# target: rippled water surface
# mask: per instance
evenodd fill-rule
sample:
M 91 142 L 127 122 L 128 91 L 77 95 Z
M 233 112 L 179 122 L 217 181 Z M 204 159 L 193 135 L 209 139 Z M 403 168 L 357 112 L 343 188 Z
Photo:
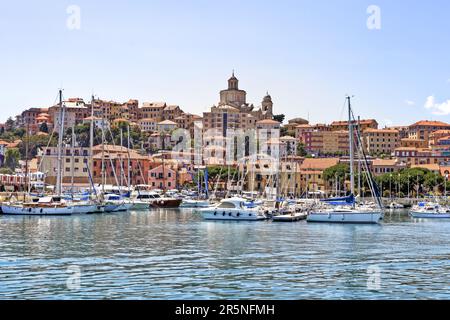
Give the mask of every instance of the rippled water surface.
M 249 222 L 207 222 L 191 211 L 157 211 L 124 213 L 120 214 L 61 217 L 20 217 L 0 216 L 0 299 L 24 298 L 29 299 L 428 299 L 450 299 L 450 221 L 429 221 L 411 220 L 405 212 L 388 214 L 382 225 L 340 225 L 296 223 Z M 80 282 L 76 281 L 79 270 Z

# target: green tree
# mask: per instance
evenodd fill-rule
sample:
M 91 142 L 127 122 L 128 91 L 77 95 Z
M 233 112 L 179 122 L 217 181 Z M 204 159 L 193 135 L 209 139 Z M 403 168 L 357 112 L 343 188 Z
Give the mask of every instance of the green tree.
M 48 130 L 48 126 L 46 122 L 43 122 L 40 126 L 39 131 L 40 129 L 40 132 L 48 133 L 49 129 Z
M 6 131 L 10 131 L 14 128 L 15 122 L 12 118 L 13 117 L 9 117 L 6 122 L 5 125 L 6 123 Z
M 308 153 L 307 152 L 305 149 L 305 145 L 303 143 L 299 142 L 297 145 L 297 156 L 303 157 L 307 156 Z
M 6 150 L 5 157 L 5 166 L 14 171 L 17 167 L 19 163 L 20 157 L 20 153 L 18 148 L 10 148 Z
M 343 189 L 345 182 L 346 177 L 348 176 L 350 172 L 350 168 L 348 164 L 338 164 L 334 166 L 326 169 L 325 169 L 323 173 L 323 177 L 326 182 L 330 185 L 331 185 L 338 179 L 340 185 L 340 189 Z
M 280 115 L 275 115 L 273 116 L 273 120 L 277 121 L 281 123 L 283 123 L 285 119 L 285 115 L 283 114 L 278 114 Z

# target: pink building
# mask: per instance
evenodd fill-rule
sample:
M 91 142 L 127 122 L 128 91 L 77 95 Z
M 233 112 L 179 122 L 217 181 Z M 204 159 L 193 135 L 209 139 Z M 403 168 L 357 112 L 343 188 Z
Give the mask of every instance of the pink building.
M 161 165 L 149 171 L 149 184 L 152 189 L 158 189 L 167 190 L 174 189 L 177 187 L 176 183 L 177 175 L 175 170 L 171 169 L 171 167 L 167 165 Z

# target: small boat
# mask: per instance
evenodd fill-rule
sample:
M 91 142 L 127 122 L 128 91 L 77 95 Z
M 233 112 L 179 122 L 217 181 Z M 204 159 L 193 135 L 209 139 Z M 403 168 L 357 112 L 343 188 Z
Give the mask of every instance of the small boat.
M 442 207 L 442 206 L 436 203 L 420 203 L 416 206 L 414 206 L 410 212 L 410 214 L 413 218 L 436 219 L 446 219 L 450 218 L 450 208 L 446 207 Z
M 404 209 L 405 207 L 404 205 L 394 202 L 392 202 L 388 207 L 388 208 L 393 210 L 398 209 Z
M 200 209 L 199 211 L 205 220 L 240 221 L 254 221 L 267 220 L 268 218 L 262 209 L 259 207 L 250 208 L 245 205 L 246 199 L 236 197 L 234 198 L 224 199 L 220 201 L 220 203 L 214 206 L 208 208 Z
M 1 205 L 3 214 L 10 215 L 35 215 L 39 216 L 48 215 L 70 215 L 74 213 L 74 206 L 69 205 L 62 201 L 61 197 L 49 196 L 40 198 L 37 202 L 21 203 L 5 203 Z
M 132 208 L 133 204 L 131 201 L 120 196 L 115 194 L 106 194 L 105 197 L 105 204 L 104 211 L 107 212 L 121 212 L 130 210 Z
M 307 213 L 301 212 L 293 212 L 293 213 L 278 215 L 272 217 L 272 220 L 275 222 L 294 222 L 304 220 L 307 218 Z

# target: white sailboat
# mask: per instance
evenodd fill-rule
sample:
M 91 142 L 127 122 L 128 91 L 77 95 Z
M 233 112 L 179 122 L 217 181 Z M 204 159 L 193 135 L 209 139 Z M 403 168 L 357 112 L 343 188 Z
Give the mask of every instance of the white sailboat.
M 354 200 L 350 206 L 345 206 L 326 208 L 313 209 L 308 215 L 307 222 L 344 223 L 369 224 L 377 224 L 383 219 L 383 208 L 377 191 L 366 161 L 364 162 L 366 173 L 372 193 L 377 200 L 378 208 L 374 208 L 366 206 L 356 206 Z M 351 99 L 348 95 L 347 99 L 348 104 L 349 137 L 350 159 L 351 194 L 355 194 L 354 154 L 354 129 L 351 105 Z M 359 134 L 357 134 L 360 149 L 363 153 Z
M 410 214 L 413 218 L 434 219 L 449 219 L 450 217 L 450 208 L 442 206 L 437 203 L 429 202 L 431 203 L 421 203 L 413 207 L 411 211 L 410 210 Z
M 69 204 L 63 200 L 61 196 L 62 182 L 62 149 L 64 129 L 65 107 L 62 98 L 62 90 L 59 90 L 59 100 L 60 114 L 59 118 L 60 122 L 59 130 L 58 153 L 58 158 L 57 183 L 56 188 L 57 192 L 57 196 L 53 196 L 40 198 L 37 202 L 8 202 L 2 204 L 2 210 L 3 214 L 18 215 L 71 215 L 74 211 L 74 206 Z

